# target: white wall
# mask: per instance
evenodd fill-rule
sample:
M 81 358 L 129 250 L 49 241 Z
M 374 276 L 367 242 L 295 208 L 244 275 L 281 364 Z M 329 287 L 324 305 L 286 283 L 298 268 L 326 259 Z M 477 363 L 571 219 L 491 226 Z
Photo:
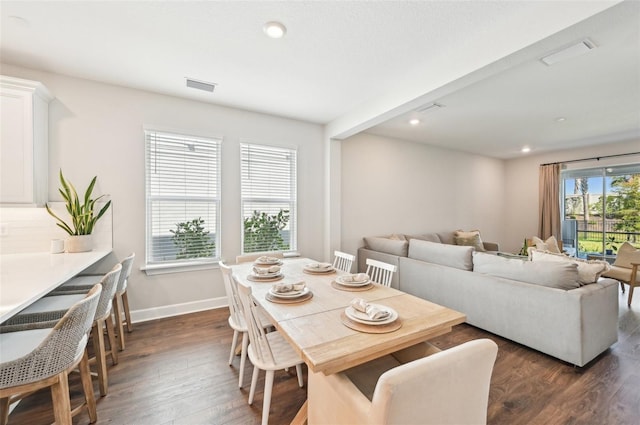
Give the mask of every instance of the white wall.
M 504 236 L 506 241 L 500 249 L 516 252 L 522 245 L 524 239 L 538 234 L 538 189 L 539 165 L 546 163 L 557 162 L 636 152 L 640 152 L 640 139 L 626 142 L 615 143 L 584 148 L 559 151 L 538 155 L 532 155 L 506 161 L 505 174 L 505 231 Z M 590 168 L 600 166 L 631 163 L 640 163 L 640 155 L 636 155 L 570 164 L 572 168 Z
M 224 260 L 233 261 L 241 248 L 240 234 L 241 230 L 239 186 L 239 144 L 240 140 L 298 148 L 298 230 L 299 250 L 303 255 L 323 259 L 323 128 L 318 125 L 182 99 L 163 95 L 2 64 L 1 74 L 43 82 L 56 98 L 50 103 L 49 130 L 49 200 L 59 200 L 57 172 L 61 167 L 66 177 L 78 186 L 85 186 L 95 174 L 99 178 L 94 194 L 109 194 L 113 202 L 114 252 L 100 268 L 105 270 L 132 251 L 137 255 L 129 291 L 132 310 L 145 310 L 138 317 L 149 317 L 180 312 L 170 305 L 194 303 L 189 308 L 206 307 L 211 299 L 225 303 L 223 286 L 218 269 L 149 276 L 138 269 L 144 264 L 145 248 L 144 149 L 143 126 L 203 136 L 223 137 L 222 156 L 222 253 Z
M 362 244 L 362 237 L 395 233 L 416 234 L 427 232 L 480 229 L 484 240 L 501 243 L 505 240 L 503 236 L 504 206 L 504 162 L 500 160 L 448 150 L 422 144 L 362 133 L 342 141 L 342 184 L 341 249 L 354 254 Z

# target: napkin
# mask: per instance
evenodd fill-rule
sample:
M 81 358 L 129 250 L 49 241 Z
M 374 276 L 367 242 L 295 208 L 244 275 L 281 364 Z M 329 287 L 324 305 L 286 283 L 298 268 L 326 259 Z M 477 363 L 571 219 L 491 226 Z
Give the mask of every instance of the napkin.
M 372 305 L 367 303 L 364 299 L 360 298 L 354 298 L 350 304 L 354 309 L 367 315 L 369 319 L 374 320 L 382 320 L 390 316 L 390 312 L 381 308 Z
M 261 256 L 255 260 L 260 263 L 277 263 L 279 260 L 279 258 L 275 257 L 265 256 Z
M 332 264 L 330 263 L 311 263 L 307 265 L 307 268 L 311 269 L 315 269 L 322 270 L 327 269 L 332 267 Z
M 306 286 L 304 281 L 293 283 L 280 283 L 272 285 L 272 291 L 275 293 L 285 293 L 295 291 L 302 291 Z
M 279 272 L 280 270 L 280 266 L 275 265 L 277 266 L 263 267 L 253 267 L 253 271 L 255 275 L 261 275 L 274 274 Z
M 343 275 L 341 278 L 342 281 L 346 283 L 361 282 L 367 281 L 369 280 L 369 276 L 365 273 L 357 273 L 359 274 Z

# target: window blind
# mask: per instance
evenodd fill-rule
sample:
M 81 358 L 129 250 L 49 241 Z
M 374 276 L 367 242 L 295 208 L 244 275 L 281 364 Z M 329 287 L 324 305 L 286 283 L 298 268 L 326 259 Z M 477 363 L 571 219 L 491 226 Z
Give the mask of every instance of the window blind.
M 296 231 L 297 195 L 296 183 L 297 179 L 297 154 L 296 150 L 253 144 L 241 143 L 241 208 L 243 220 L 243 253 L 271 251 L 289 251 L 297 249 Z
M 147 264 L 156 264 L 192 261 L 198 259 L 219 257 L 220 167 L 220 139 L 211 139 L 154 131 L 146 131 L 146 225 Z

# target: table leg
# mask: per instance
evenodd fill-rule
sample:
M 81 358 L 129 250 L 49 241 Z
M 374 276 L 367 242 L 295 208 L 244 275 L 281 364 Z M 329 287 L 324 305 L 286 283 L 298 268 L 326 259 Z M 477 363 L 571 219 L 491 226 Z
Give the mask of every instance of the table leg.
M 307 408 L 308 400 L 305 400 L 304 404 L 301 407 L 294 418 L 291 423 L 291 425 L 305 425 L 307 422 Z

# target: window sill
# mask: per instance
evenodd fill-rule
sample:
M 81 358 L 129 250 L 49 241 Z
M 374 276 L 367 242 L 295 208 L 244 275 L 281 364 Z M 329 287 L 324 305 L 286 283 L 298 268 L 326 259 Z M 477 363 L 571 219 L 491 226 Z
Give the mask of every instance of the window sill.
M 184 272 L 197 271 L 211 269 L 218 269 L 218 259 L 207 259 L 209 260 L 204 260 L 185 262 L 181 262 L 145 265 L 140 268 L 140 270 L 144 271 L 148 276 L 164 274 Z

